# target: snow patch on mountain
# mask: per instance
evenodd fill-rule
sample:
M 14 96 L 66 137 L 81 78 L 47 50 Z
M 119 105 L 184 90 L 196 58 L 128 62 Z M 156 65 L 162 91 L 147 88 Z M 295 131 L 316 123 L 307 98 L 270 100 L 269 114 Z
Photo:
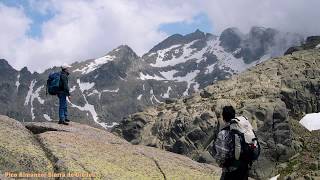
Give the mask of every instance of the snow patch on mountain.
M 100 125 L 104 127 L 105 129 L 109 129 L 115 127 L 113 126 L 119 125 L 119 123 L 113 122 L 112 122 L 110 126 L 108 123 L 101 122 Z
M 277 180 L 280 176 L 280 174 L 278 174 L 278 175 L 271 178 L 268 180 Z
M 316 47 L 316 49 L 320 49 L 320 45 L 319 43 Z
M 163 98 L 169 98 L 170 94 L 170 91 L 172 91 L 172 88 L 169 86 L 167 90 L 167 92 L 160 96 Z
M 242 72 L 249 68 L 266 60 L 270 58 L 270 54 L 266 54 L 260 58 L 260 59 L 249 64 L 246 64 L 242 58 L 237 58 L 233 55 L 240 52 L 242 48 L 239 48 L 235 51 L 231 53 L 225 51 L 225 50 L 220 44 L 219 36 L 206 41 L 207 45 L 199 51 L 191 46 L 199 40 L 193 41 L 187 44 L 174 45 L 168 48 L 156 51 L 157 57 L 156 62 L 150 65 L 154 67 L 163 67 L 174 66 L 178 64 L 187 62 L 189 60 L 196 60 L 197 64 L 204 60 L 206 60 L 206 56 L 203 54 L 209 53 L 215 55 L 219 61 L 206 67 L 207 69 L 205 73 L 207 74 L 212 73 L 215 69 L 219 69 L 227 71 L 233 74 Z M 195 91 L 197 91 L 200 85 L 196 82 L 195 78 L 197 77 L 201 70 L 195 70 L 188 73 L 183 77 L 181 76 L 173 76 L 180 71 L 174 70 L 170 71 L 161 71 L 160 73 L 163 77 L 156 75 L 152 75 L 140 72 L 139 78 L 143 80 L 149 80 L 149 79 L 162 81 L 163 80 L 170 80 L 180 82 L 187 82 L 187 88 L 183 94 L 184 95 L 189 95 L 189 90 L 192 86 Z M 169 53 L 173 54 L 172 55 L 171 59 L 165 59 L 170 55 Z M 151 54 L 148 55 L 151 56 Z
M 201 50 L 197 52 L 197 50 L 191 47 L 196 41 L 200 41 L 198 40 L 196 40 L 184 45 L 174 45 L 168 48 L 162 50 L 158 50 L 157 53 L 158 55 L 155 63 L 150 65 L 154 67 L 161 67 L 174 66 L 178 64 L 183 63 L 191 59 L 196 59 L 201 60 L 202 56 L 205 51 L 204 47 L 202 50 Z M 173 50 L 174 49 L 175 49 L 174 53 L 172 59 L 164 61 L 164 59 L 167 55 L 167 53 Z M 182 55 L 181 55 L 177 57 L 176 54 L 177 54 L 181 51 L 182 51 Z M 183 48 L 181 49 L 176 49 L 174 48 Z
M 150 90 L 150 94 L 151 96 L 150 96 L 150 100 L 152 104 L 155 104 L 155 102 L 157 103 L 161 103 L 161 101 L 160 101 L 156 98 L 156 96 L 154 95 L 154 92 L 153 89 Z M 154 102 L 154 101 L 156 101 Z
M 159 73 L 166 79 L 169 80 L 171 80 L 179 82 L 187 82 L 188 85 L 186 91 L 182 94 L 185 96 L 189 94 L 188 92 L 192 84 L 194 84 L 194 90 L 196 91 L 198 90 L 200 85 L 195 81 L 195 79 L 200 72 L 200 70 L 195 70 L 188 73 L 184 76 L 173 76 L 179 71 L 175 70 L 170 70 L 172 71 L 163 71 Z
M 72 102 L 68 100 L 68 101 L 71 105 L 71 106 L 76 108 L 80 110 L 81 111 L 87 111 L 91 114 L 94 121 L 98 124 L 105 128 L 108 128 L 108 125 L 106 123 L 100 122 L 99 121 L 98 115 L 95 109 L 94 105 L 90 104 L 89 103 L 85 95 L 84 96 L 84 91 L 87 90 L 91 89 L 94 85 L 94 83 L 81 83 L 80 79 L 77 79 L 77 82 L 79 86 L 81 93 L 85 101 L 85 105 L 83 107 L 81 106 L 76 105 L 72 103 Z
M 165 80 L 165 79 L 156 75 L 152 76 L 148 74 L 145 74 L 141 72 L 140 73 L 139 79 L 144 80 L 151 80 L 149 79 L 157 80 L 161 81 L 159 80 Z
M 175 70 L 170 70 L 172 71 L 163 71 L 159 73 L 166 79 L 169 80 L 174 80 L 174 75 L 179 71 Z
M 42 104 L 44 104 L 45 100 L 41 98 L 39 94 L 42 88 L 44 88 L 44 85 L 43 85 L 39 87 L 38 87 L 34 93 L 33 92 L 31 100 L 32 102 L 35 98 L 36 99 Z
M 141 94 L 137 97 L 138 98 L 136 99 L 140 101 L 142 97 L 143 94 Z
M 195 77 L 199 74 L 197 73 L 200 73 L 200 70 L 196 70 L 194 71 L 193 71 L 189 73 L 184 77 L 177 77 L 175 78 L 179 81 L 186 81 L 188 83 L 186 91 L 182 94 L 185 96 L 190 94 L 188 92 L 192 84 L 195 84 L 193 88 L 196 92 L 198 90 L 200 85 L 195 81 Z
M 320 113 L 310 113 L 312 114 L 308 114 L 303 117 L 303 118 L 298 122 L 310 131 L 317 130 L 319 130 L 320 128 Z
M 269 53 L 264 55 L 257 61 L 256 65 L 257 64 L 258 64 L 267 60 L 271 58 L 271 54 Z
M 96 83 L 90 83 L 86 82 L 82 83 L 79 78 L 78 80 L 77 78 L 77 82 L 79 86 L 80 90 L 85 101 L 85 105 L 83 106 L 79 106 L 74 104 L 68 100 L 72 107 L 74 107 L 80 110 L 81 111 L 85 111 L 90 112 L 91 115 L 94 121 L 101 126 L 106 129 L 111 128 L 119 124 L 114 122 L 110 125 L 107 123 L 103 122 L 99 122 L 99 118 L 94 106 L 95 105 L 90 104 L 87 99 L 84 93 L 85 90 L 89 90 L 93 88 L 95 84 Z M 94 94 L 98 94 L 100 100 L 101 94 L 101 93 L 95 89 L 87 96 L 89 96 Z M 118 92 L 119 90 L 119 88 L 115 90 L 104 90 L 101 92 Z
M 118 88 L 114 90 L 108 90 L 108 89 L 101 91 L 104 92 L 111 92 L 118 93 L 119 92 L 119 88 Z
M 127 81 L 127 79 L 125 78 L 121 78 L 123 77 L 119 76 L 120 80 Z
M 16 86 L 16 87 L 17 92 L 20 85 L 20 74 L 17 75 L 17 80 L 15 84 Z
M 31 94 L 31 101 L 30 99 L 31 103 L 30 102 L 31 106 L 31 110 L 32 120 L 33 120 L 35 119 L 34 108 L 33 104 L 34 100 L 35 99 L 36 99 L 42 104 L 44 104 L 44 100 L 40 98 L 39 93 L 44 86 L 43 85 L 41 86 L 38 88 L 37 88 L 35 92 Z
M 99 100 L 101 96 L 101 92 L 97 91 L 95 88 L 92 92 L 87 95 L 87 96 L 91 96 L 97 94 L 99 96 Z
M 83 106 L 79 106 L 74 104 L 70 101 L 68 99 L 68 102 L 72 105 L 70 106 L 78 109 L 81 111 L 87 111 L 91 113 L 93 119 L 96 123 L 101 125 L 98 121 L 98 116 L 95 110 L 94 105 L 89 104 L 86 98 L 85 99 L 86 104 L 82 107 Z
M 114 60 L 115 58 L 115 56 L 105 55 L 107 56 L 104 56 L 100 58 L 98 58 L 94 60 L 88 64 L 84 67 L 83 68 L 79 68 L 73 71 L 74 72 L 81 72 L 81 74 L 87 74 L 95 70 L 100 67 L 100 66 L 109 62 L 110 61 Z
M 24 106 L 28 105 L 33 91 L 33 89 L 37 81 L 36 80 L 32 80 L 30 84 L 29 88 L 25 101 L 24 105 L 26 105 Z
M 205 54 L 211 54 L 217 58 L 217 62 L 206 66 L 205 74 L 209 74 L 217 70 L 222 70 L 229 73 L 234 74 L 240 73 L 253 66 L 270 59 L 271 55 L 270 53 L 265 54 L 265 55 L 249 64 L 245 63 L 242 57 L 237 59 L 234 55 L 239 53 L 243 49 L 239 48 L 232 52 L 228 52 L 221 46 L 221 42 L 219 37 L 215 37 L 206 41 L 206 46 L 199 50 L 199 49 L 193 47 L 194 44 L 202 40 L 195 40 L 189 43 L 185 44 L 180 44 L 171 46 L 168 48 L 156 51 L 147 55 L 150 56 L 157 55 L 155 62 L 150 64 L 151 66 L 160 68 L 167 67 L 171 67 L 180 64 L 184 63 L 190 60 L 196 60 L 197 63 L 203 62 L 206 63 L 207 57 Z M 196 92 L 200 85 L 196 82 L 195 78 L 197 77 L 201 70 L 196 70 L 189 72 L 185 77 L 179 76 L 174 77 L 174 75 L 181 71 L 179 71 L 174 69 L 169 71 L 160 71 L 161 76 L 154 74 L 153 75 L 140 72 L 139 78 L 143 80 L 159 80 L 157 81 L 170 80 L 180 82 L 186 81 L 188 84 L 187 88 L 183 95 L 188 95 L 189 90 L 192 86 Z
M 155 52 L 153 52 L 147 55 L 150 57 L 154 55 L 157 55 L 157 53 Z
M 83 82 L 80 81 L 80 79 L 77 79 L 77 82 L 81 91 L 84 92 L 85 90 L 89 90 L 95 86 L 95 83 Z
M 70 92 L 71 92 L 75 91 L 76 87 L 77 86 L 72 86 L 74 87 L 70 88 Z
M 267 54 L 263 56 L 257 61 L 255 61 L 249 64 L 246 64 L 243 59 L 244 58 L 238 58 L 234 57 L 235 52 L 232 53 L 226 52 L 222 46 L 220 46 L 220 42 L 219 38 L 217 38 L 207 42 L 209 47 L 208 46 L 208 51 L 216 56 L 218 60 L 218 64 L 213 64 L 207 67 L 207 71 L 205 73 L 207 74 L 212 73 L 214 69 L 215 69 L 217 65 L 220 69 L 224 69 L 228 70 L 230 68 L 231 71 L 228 72 L 232 73 L 240 73 L 253 66 L 266 60 L 270 58 L 270 54 Z M 239 48 L 235 51 L 240 51 L 241 49 Z
M 33 121 L 35 119 L 34 108 L 33 103 L 36 98 L 38 100 L 40 104 L 44 104 L 44 100 L 41 98 L 39 94 L 41 90 L 44 86 L 45 85 L 43 85 L 39 87 L 33 92 L 34 87 L 37 82 L 36 80 L 32 80 L 29 87 L 29 90 L 26 97 L 24 105 L 27 106 L 30 102 L 31 107 L 30 112 L 31 110 L 31 116 Z
M 52 121 L 51 117 L 49 115 L 45 114 L 43 114 L 43 117 L 48 121 Z

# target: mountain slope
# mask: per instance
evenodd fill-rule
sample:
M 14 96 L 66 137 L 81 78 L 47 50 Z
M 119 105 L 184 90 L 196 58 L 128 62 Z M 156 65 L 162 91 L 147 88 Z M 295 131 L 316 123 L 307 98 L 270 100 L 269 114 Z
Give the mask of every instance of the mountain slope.
M 320 111 L 319 95 L 320 91 L 320 49 L 315 49 L 295 52 L 291 55 L 275 58 L 260 64 L 238 75 L 233 76 L 228 80 L 220 81 L 189 97 L 167 102 L 156 107 L 151 107 L 142 112 L 131 115 L 112 130 L 134 144 L 141 144 L 160 148 L 188 156 L 200 162 L 214 162 L 212 157 L 215 153 L 212 145 L 218 132 L 224 124 L 221 115 L 222 106 L 232 105 L 237 109 L 237 114 L 247 116 L 256 130 L 262 146 L 262 153 L 260 159 L 254 165 L 251 175 L 262 180 L 281 173 L 281 177 L 295 173 L 290 176 L 294 179 L 305 175 L 316 176 L 317 169 L 311 168 L 315 164 L 319 163 L 319 147 L 318 136 L 312 138 L 312 134 L 317 136 L 318 132 L 310 133 L 297 122 L 306 114 Z
M 198 30 L 193 33 L 185 35 L 173 35 L 161 42 L 140 58 L 129 46 L 120 46 L 100 58 L 73 63 L 71 68 L 70 83 L 73 98 L 69 105 L 70 119 L 96 126 L 111 127 L 120 122 L 122 118 L 132 113 L 140 111 L 146 107 L 164 102 L 168 98 L 176 98 L 189 95 L 196 91 L 216 82 L 227 78 L 267 59 L 267 57 L 280 55 L 287 48 L 299 43 L 301 36 L 292 34 L 286 34 L 270 29 L 254 27 L 248 34 L 243 34 L 234 28 L 225 30 L 219 37 Z M 20 71 L 14 69 L 3 59 L 0 64 L 0 68 L 3 68 L 0 84 L 2 92 L 0 101 L 1 113 L 22 121 L 49 121 L 57 118 L 57 97 L 45 96 L 45 85 L 48 74 L 60 68 L 49 69 L 42 73 L 31 73 L 25 68 Z
M 139 146 L 134 146 L 114 135 L 103 130 L 91 127 L 83 124 L 73 123 L 69 126 L 60 126 L 55 123 L 27 123 L 23 125 L 15 120 L 4 116 L 0 116 L 0 136 L 5 138 L 0 138 L 0 179 L 6 179 L 3 177 L 5 172 L 10 172 L 14 174 L 24 173 L 28 175 L 41 174 L 44 179 L 46 179 L 55 173 L 56 178 L 61 177 L 66 177 L 70 173 L 81 179 L 91 175 L 95 177 L 94 179 L 184 179 L 188 178 L 195 179 L 216 179 L 220 176 L 220 172 L 219 168 L 209 165 L 197 163 L 186 157 L 154 148 Z M 20 177 L 14 177 L 15 179 Z

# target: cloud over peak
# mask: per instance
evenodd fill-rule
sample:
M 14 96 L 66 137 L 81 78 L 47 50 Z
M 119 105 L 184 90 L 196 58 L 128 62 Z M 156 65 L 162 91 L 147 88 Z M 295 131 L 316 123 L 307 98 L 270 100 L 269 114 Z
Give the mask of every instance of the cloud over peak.
M 41 71 L 52 66 L 101 56 L 121 44 L 127 44 L 131 47 L 140 55 L 146 52 L 170 34 L 162 28 L 164 24 L 170 25 L 176 23 L 189 24 L 200 14 L 206 16 L 213 27 L 213 33 L 218 34 L 227 27 L 237 27 L 246 34 L 252 26 L 272 27 L 287 32 L 297 32 L 306 35 L 314 35 L 320 33 L 320 24 L 315 21 L 320 18 L 319 6 L 320 8 L 320 1 L 316 0 L 305 1 L 301 0 L 269 0 L 265 1 L 249 0 L 205 0 L 201 1 L 193 0 L 178 0 L 174 1 L 164 0 L 141 0 L 137 1 L 127 0 L 108 1 L 104 0 L 62 0 L 33 0 L 23 1 L 21 5 L 9 5 L 3 2 L 13 2 L 9 0 L 4 0 L 0 5 L 1 26 L 0 31 L 0 58 L 5 58 L 16 68 L 20 69 L 25 66 L 34 71 Z M 165 28 L 171 31 L 176 28 Z M 37 24 L 38 31 L 34 30 Z M 181 33 L 177 27 L 177 33 Z

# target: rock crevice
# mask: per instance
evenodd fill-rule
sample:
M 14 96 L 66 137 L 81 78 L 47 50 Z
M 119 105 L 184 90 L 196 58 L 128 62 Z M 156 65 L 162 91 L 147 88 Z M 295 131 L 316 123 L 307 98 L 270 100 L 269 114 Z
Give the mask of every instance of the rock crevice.
M 58 165 L 59 159 L 59 158 L 54 155 L 51 150 L 47 147 L 46 146 L 42 139 L 38 136 L 40 135 L 34 134 L 34 138 L 38 143 L 40 147 L 43 151 L 45 154 L 47 158 L 51 163 L 53 167 L 53 173 L 58 173 L 63 171 L 61 170 L 65 170 L 67 168 L 60 168 L 62 167 Z M 58 179 L 60 178 L 55 178 Z
M 142 153 L 141 152 L 142 155 L 148 158 L 154 162 L 156 166 L 159 170 L 162 175 L 164 180 L 167 180 L 166 174 L 164 172 L 161 167 L 159 163 L 155 158 L 147 156 L 146 154 Z
M 44 133 L 50 131 L 62 131 L 54 128 L 48 127 L 34 126 L 29 124 L 28 126 L 28 124 L 24 126 L 26 127 L 26 128 L 34 134 L 36 135 L 39 134 Z

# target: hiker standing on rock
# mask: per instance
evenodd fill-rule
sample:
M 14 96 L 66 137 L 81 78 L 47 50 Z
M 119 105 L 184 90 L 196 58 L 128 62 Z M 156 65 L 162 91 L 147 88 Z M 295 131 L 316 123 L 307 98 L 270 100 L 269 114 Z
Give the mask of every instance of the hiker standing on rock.
M 67 98 L 66 100 L 67 96 L 70 102 L 71 99 L 70 92 L 68 84 L 69 68 L 71 66 L 67 65 L 63 65 L 62 67 L 61 65 L 60 80 L 59 84 L 60 90 L 61 91 L 58 91 L 57 95 L 59 99 L 59 124 L 69 125 L 66 123 L 71 121 L 68 119 L 67 102 Z
M 216 153 L 215 158 L 220 167 L 222 167 L 222 173 L 221 180 L 247 180 L 249 175 L 249 170 L 253 162 L 253 161 L 257 160 L 260 153 L 260 146 L 257 138 L 250 123 L 245 116 L 235 117 L 235 109 L 231 106 L 225 106 L 222 113 L 223 119 L 226 123 L 226 125 L 218 134 L 217 138 L 215 142 L 215 147 Z

